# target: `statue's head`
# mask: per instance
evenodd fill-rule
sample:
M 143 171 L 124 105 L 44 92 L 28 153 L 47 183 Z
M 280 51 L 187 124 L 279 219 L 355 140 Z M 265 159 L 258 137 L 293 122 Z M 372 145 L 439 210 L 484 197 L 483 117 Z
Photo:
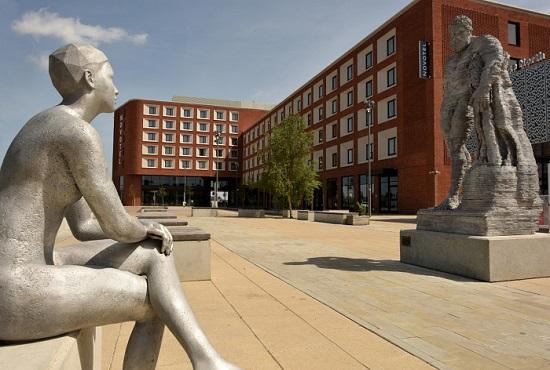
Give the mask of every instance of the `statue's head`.
M 101 51 L 93 46 L 85 44 L 69 44 L 54 51 L 49 57 L 49 72 L 53 85 L 64 99 L 71 99 L 78 98 L 85 94 L 92 94 L 94 103 L 98 104 L 99 111 L 104 112 L 112 112 L 115 108 L 115 102 L 118 92 L 113 82 L 113 70 L 105 54 Z
M 470 44 L 472 36 L 473 29 L 472 22 L 470 18 L 464 15 L 458 15 L 453 21 L 449 27 L 449 31 L 451 36 L 451 48 L 456 52 L 462 51 L 464 49 Z

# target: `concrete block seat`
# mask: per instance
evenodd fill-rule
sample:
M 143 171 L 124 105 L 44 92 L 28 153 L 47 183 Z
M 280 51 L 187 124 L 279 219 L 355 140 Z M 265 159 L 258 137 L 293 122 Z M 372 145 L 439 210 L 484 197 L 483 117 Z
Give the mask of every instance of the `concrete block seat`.
M 255 218 L 264 218 L 265 216 L 265 210 L 261 209 L 249 209 L 239 208 L 238 211 L 238 217 Z
M 177 218 L 176 214 L 168 212 L 149 212 L 145 213 L 141 213 L 135 216 L 139 219 L 175 219 Z
M 340 211 L 342 212 L 328 211 L 314 211 L 314 221 L 317 222 L 337 224 L 345 224 L 348 216 L 350 212 L 346 212 Z
M 188 225 L 188 222 L 180 219 L 174 218 L 164 218 L 154 219 L 144 218 L 140 218 L 140 220 L 149 221 L 153 221 L 161 224 L 165 226 L 184 226 Z
M 142 206 L 140 210 L 167 210 L 168 208 L 168 206 Z
M 25 343 L 7 344 L 0 342 L 0 369 L 11 370 L 101 370 L 101 328 L 96 327 L 81 330 L 54 337 Z
M 198 281 L 211 279 L 211 257 L 210 234 L 199 228 L 186 226 L 169 226 L 168 228 L 172 234 L 174 242 L 173 254 L 175 259 L 176 267 L 180 281 Z
M 195 217 L 217 217 L 218 215 L 218 210 L 217 208 L 203 207 L 192 207 L 192 216 Z

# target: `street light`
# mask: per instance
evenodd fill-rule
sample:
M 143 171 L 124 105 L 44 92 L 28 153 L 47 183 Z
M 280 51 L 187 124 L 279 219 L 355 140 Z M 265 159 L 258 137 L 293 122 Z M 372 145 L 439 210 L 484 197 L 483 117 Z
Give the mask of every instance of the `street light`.
M 371 145 L 371 126 L 374 121 L 373 116 L 371 115 L 375 105 L 374 101 L 369 99 L 365 99 L 366 120 L 368 128 L 368 137 L 367 141 L 368 151 L 368 213 L 370 218 L 372 215 L 372 186 L 371 165 L 372 158 Z M 370 120 L 368 119 L 370 115 Z
M 215 132 L 215 162 L 216 177 L 215 186 L 215 196 L 214 194 L 215 203 L 213 204 L 214 208 L 218 208 L 218 193 L 219 179 L 218 160 L 217 162 L 218 156 L 218 145 L 220 144 L 221 138 L 221 132 L 217 130 Z

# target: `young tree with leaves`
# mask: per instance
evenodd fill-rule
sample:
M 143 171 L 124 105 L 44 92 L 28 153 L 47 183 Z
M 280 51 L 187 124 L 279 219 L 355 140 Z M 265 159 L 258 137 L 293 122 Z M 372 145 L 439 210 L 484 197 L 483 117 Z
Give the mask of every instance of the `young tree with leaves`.
M 306 132 L 306 125 L 301 116 L 291 115 L 273 128 L 266 147 L 261 153 L 265 170 L 258 185 L 278 198 L 284 201 L 290 211 L 290 215 L 292 219 L 292 209 L 304 200 L 313 201 L 314 190 L 320 186 L 313 164 L 309 160 L 312 150 L 313 136 L 311 132 Z

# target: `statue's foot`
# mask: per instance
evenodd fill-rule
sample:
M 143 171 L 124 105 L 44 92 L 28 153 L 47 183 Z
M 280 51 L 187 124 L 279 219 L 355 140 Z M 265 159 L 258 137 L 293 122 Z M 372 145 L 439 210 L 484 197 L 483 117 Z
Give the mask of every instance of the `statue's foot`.
M 452 197 L 448 197 L 441 202 L 438 206 L 434 207 L 434 210 L 451 210 L 456 209 L 459 205 L 459 201 L 457 196 L 450 196 Z

